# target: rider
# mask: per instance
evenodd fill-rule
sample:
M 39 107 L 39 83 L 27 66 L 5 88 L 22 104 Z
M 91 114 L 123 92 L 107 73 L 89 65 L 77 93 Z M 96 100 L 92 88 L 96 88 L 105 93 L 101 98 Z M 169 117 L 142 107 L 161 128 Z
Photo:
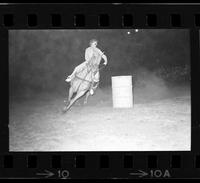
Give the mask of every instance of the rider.
M 69 75 L 65 81 L 68 82 L 69 82 L 74 78 L 76 73 L 81 72 L 87 65 L 94 64 L 99 64 L 99 63 L 102 57 L 104 60 L 104 65 L 107 65 L 107 58 L 105 54 L 98 48 L 97 49 L 97 45 L 98 41 L 96 39 L 92 39 L 91 41 L 90 39 L 89 45 L 90 43 L 90 47 L 88 47 L 85 51 L 85 61 L 79 65 L 75 68 L 71 75 Z M 98 72 L 94 75 L 93 79 L 94 77 L 94 82 L 98 82 L 99 80 L 99 72 Z

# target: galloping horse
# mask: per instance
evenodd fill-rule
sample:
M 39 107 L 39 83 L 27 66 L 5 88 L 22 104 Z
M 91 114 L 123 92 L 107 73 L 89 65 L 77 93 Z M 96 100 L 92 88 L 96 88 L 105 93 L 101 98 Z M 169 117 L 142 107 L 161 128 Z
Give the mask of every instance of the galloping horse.
M 74 103 L 76 101 L 81 97 L 85 95 L 86 95 L 84 102 L 85 105 L 89 96 L 89 95 L 93 95 L 93 91 L 95 91 L 98 86 L 99 82 L 99 80 L 97 81 L 95 81 L 95 76 L 99 77 L 99 68 L 100 60 L 99 58 L 99 63 L 93 64 L 86 64 L 86 66 L 81 72 L 77 73 L 76 73 L 75 77 L 71 80 L 70 85 L 71 85 L 69 90 L 68 105 L 65 106 L 63 110 L 63 112 L 67 112 Z M 75 92 L 76 94 L 76 95 L 72 100 L 72 97 Z M 94 85 L 95 83 L 95 87 Z

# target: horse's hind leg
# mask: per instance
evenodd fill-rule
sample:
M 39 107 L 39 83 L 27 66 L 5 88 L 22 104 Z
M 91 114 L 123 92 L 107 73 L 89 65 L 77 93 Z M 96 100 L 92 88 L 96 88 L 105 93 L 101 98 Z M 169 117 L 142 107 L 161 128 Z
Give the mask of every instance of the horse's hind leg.
M 89 90 L 86 94 L 86 96 L 84 100 L 84 104 L 87 104 L 87 101 L 90 94 Z
M 70 104 L 66 107 L 66 111 L 70 109 L 70 108 L 74 103 L 75 101 L 85 94 L 85 91 L 80 91 L 80 92 L 76 94 L 76 95 L 70 102 Z

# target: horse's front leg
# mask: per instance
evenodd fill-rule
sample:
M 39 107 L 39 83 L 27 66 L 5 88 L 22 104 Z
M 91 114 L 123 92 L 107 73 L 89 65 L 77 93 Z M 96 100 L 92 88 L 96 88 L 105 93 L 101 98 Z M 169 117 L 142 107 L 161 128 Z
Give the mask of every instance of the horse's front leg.
M 75 97 L 71 100 L 69 104 L 65 109 L 63 112 L 67 112 L 74 103 L 74 102 L 85 94 L 85 91 L 79 91 L 81 92 L 77 93 Z
M 72 87 L 70 87 L 68 97 L 68 99 L 65 99 L 64 102 L 65 104 L 69 103 L 72 97 L 74 92 L 73 91 Z
M 74 92 L 73 93 L 73 89 L 71 86 L 69 90 L 68 101 L 66 100 L 64 100 L 65 106 L 63 109 L 63 112 L 66 112 L 67 110 L 67 106 L 70 102 Z
M 68 102 L 70 102 L 74 92 L 73 91 L 72 87 L 70 87 L 69 92 L 68 98 Z

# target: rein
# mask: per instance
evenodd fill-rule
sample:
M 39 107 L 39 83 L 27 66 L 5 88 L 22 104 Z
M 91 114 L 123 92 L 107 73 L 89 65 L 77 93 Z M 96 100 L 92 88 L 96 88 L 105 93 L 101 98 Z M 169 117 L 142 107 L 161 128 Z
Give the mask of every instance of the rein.
M 85 78 L 87 75 L 92 69 L 90 69 L 87 73 L 85 77 L 84 78 L 78 77 L 80 76 L 75 75 L 75 78 L 88 82 L 91 83 L 93 82 L 85 79 Z M 102 66 L 97 70 L 97 72 L 104 68 L 105 66 L 106 65 Z
M 78 77 L 80 76 L 75 75 L 75 78 L 85 81 L 91 83 L 92 81 L 87 80 L 84 78 Z M 88 73 L 87 72 L 87 74 L 88 74 Z M 87 76 L 87 75 L 86 74 L 86 76 Z

